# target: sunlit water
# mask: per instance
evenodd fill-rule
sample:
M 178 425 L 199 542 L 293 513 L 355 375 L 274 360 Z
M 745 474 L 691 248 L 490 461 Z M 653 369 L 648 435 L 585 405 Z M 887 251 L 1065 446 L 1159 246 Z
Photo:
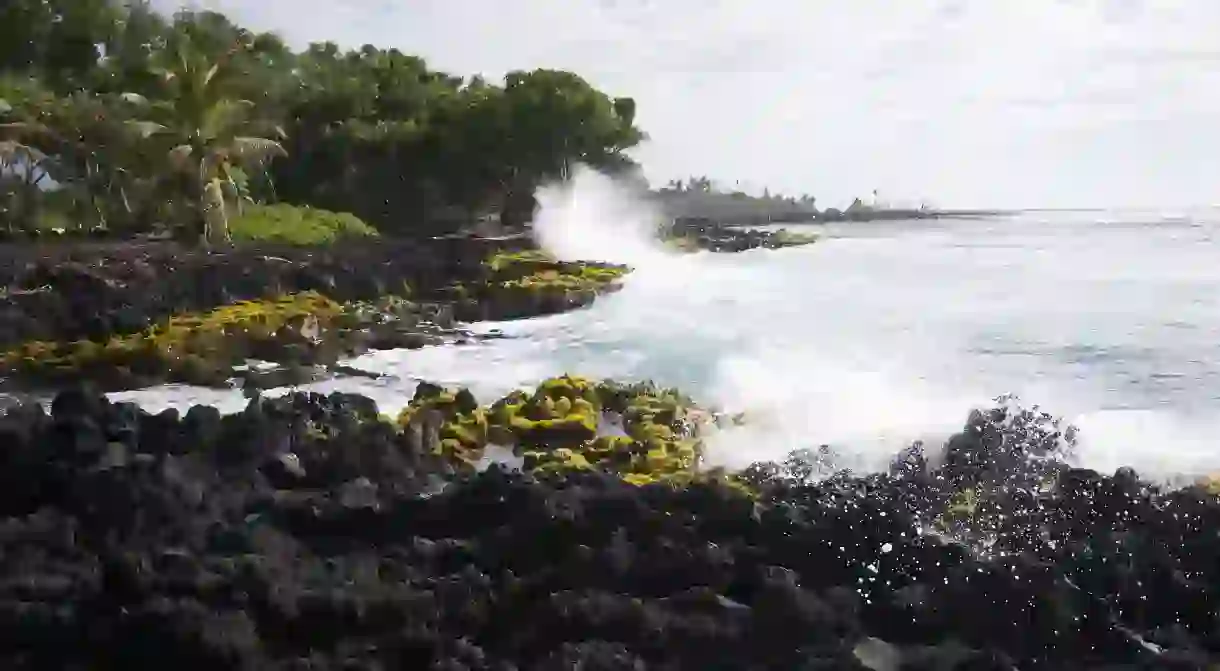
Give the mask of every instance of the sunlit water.
M 469 386 L 485 400 L 560 372 L 655 381 L 682 387 L 704 401 L 752 414 L 751 428 L 718 435 L 712 442 L 712 459 L 732 465 L 781 456 L 793 448 L 831 444 L 856 468 L 874 468 L 912 439 L 941 437 L 961 427 L 969 409 L 1007 392 L 1071 421 L 1081 429 L 1080 462 L 1103 470 L 1129 464 L 1149 474 L 1202 473 L 1220 469 L 1220 449 L 1211 440 L 1220 426 L 1220 216 L 1215 213 L 1049 213 L 983 221 L 846 224 L 825 228 L 826 238 L 811 247 L 727 255 L 669 255 L 642 240 L 632 212 L 616 211 L 619 235 L 607 235 L 597 201 L 613 201 L 614 192 L 592 187 L 587 194 L 546 193 L 542 240 L 567 256 L 600 255 L 636 264 L 624 290 L 599 300 L 592 308 L 558 316 L 476 327 L 501 330 L 512 337 L 474 345 L 372 353 L 354 360 L 356 366 L 390 375 L 380 380 L 334 380 L 309 388 L 363 392 L 391 410 L 406 403 L 418 378 Z M 205 401 L 233 410 L 245 404 L 239 394 L 172 387 L 116 395 L 154 408 Z

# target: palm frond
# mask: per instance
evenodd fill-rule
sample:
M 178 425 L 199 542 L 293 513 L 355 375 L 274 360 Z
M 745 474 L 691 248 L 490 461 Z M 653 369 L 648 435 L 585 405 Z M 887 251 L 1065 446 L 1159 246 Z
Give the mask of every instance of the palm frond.
M 40 136 L 47 137 L 55 135 L 51 128 L 44 124 L 33 122 L 13 122 L 9 123 L 0 124 L 0 134 L 9 137 L 23 137 Z
M 132 92 L 126 92 L 128 93 L 123 93 L 118 96 L 120 100 L 127 103 L 147 107 L 149 104 L 149 100 L 144 96 L 140 94 Z
M 165 132 L 168 129 L 162 124 L 150 121 L 131 120 L 126 122 L 126 127 L 142 139 L 146 139 L 159 133 Z
M 261 163 L 276 157 L 287 157 L 287 152 L 280 143 L 270 139 L 253 137 L 238 137 L 233 139 L 228 152 L 231 158 L 238 162 Z
M 0 162 L 13 163 L 20 161 L 27 162 L 40 163 L 48 158 L 46 154 L 36 148 L 11 140 L 6 141 L 0 141 Z
M 209 85 L 220 71 L 220 63 L 214 63 L 208 70 L 204 76 L 202 83 L 205 87 Z
M 212 104 L 204 113 L 203 123 L 200 132 L 203 137 L 222 137 L 236 130 L 239 126 L 243 125 L 249 113 L 256 106 L 253 102 L 246 100 L 222 99 Z
M 179 171 L 188 171 L 191 167 L 191 161 L 194 151 L 190 145 L 183 144 L 175 147 L 168 152 L 167 157 L 172 168 Z
M 280 141 L 287 139 L 288 135 L 287 131 L 280 125 L 271 121 L 259 121 L 255 120 L 245 125 L 244 129 L 246 133 L 258 136 L 271 138 Z

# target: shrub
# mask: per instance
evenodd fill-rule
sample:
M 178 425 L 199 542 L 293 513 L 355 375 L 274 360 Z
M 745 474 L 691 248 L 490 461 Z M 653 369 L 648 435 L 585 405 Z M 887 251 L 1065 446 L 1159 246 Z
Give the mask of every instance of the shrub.
M 306 207 L 279 204 L 247 207 L 245 211 L 230 221 L 230 232 L 235 242 L 266 242 L 306 246 L 331 244 L 342 238 L 378 237 L 378 231 L 351 213 L 339 213 Z

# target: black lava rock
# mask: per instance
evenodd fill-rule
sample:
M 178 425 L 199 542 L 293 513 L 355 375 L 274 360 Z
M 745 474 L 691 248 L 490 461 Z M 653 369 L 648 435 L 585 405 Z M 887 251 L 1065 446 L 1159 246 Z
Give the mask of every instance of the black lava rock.
M 719 484 L 633 486 L 594 471 L 542 478 L 499 470 L 453 477 L 439 490 L 420 435 L 392 430 L 368 399 L 338 394 L 254 399 L 245 411 L 226 416 L 209 409 L 150 414 L 81 389 L 61 393 L 48 413 L 24 404 L 0 414 L 0 667 L 15 669 L 592 669 L 609 671 L 647 669 L 1203 669 L 1220 655 L 1220 499 L 1202 486 L 1173 491 L 1142 482 L 1128 469 L 1110 476 L 1063 466 L 1029 466 L 1017 452 L 1054 461 L 1045 422 L 1015 423 L 1012 414 L 978 413 L 949 445 L 945 464 L 931 468 L 918 449 L 901 454 L 893 473 L 815 478 L 797 468 L 756 468 L 756 499 Z M 932 529 L 961 486 L 978 492 L 974 515 L 996 520 L 978 536 L 948 537 Z

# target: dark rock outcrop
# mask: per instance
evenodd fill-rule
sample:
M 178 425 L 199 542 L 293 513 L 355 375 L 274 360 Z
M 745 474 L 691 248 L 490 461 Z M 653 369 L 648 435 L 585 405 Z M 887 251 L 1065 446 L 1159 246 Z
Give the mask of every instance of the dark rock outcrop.
M 0 244 L 0 351 L 30 341 L 106 340 L 110 335 L 135 333 L 177 314 L 201 313 L 242 300 L 268 299 L 315 290 L 338 302 L 367 301 L 401 293 L 409 285 L 412 298 L 422 301 L 437 299 L 455 282 L 477 282 L 485 276 L 484 260 L 498 251 L 525 247 L 529 241 L 520 239 L 447 238 L 431 240 L 400 240 L 350 241 L 323 248 L 277 247 L 245 247 L 206 251 L 168 242 L 135 242 L 60 244 Z
M 366 398 L 338 395 L 254 400 L 245 412 L 224 417 L 206 408 L 152 415 L 77 389 L 57 396 L 50 411 L 23 405 L 0 416 L 0 663 L 10 669 L 393 669 L 1203 669 L 1220 654 L 1220 500 L 1208 489 L 1160 490 L 1124 471 L 1113 476 L 1063 468 L 1052 474 L 1027 514 L 1002 526 L 987 556 L 925 531 L 927 515 L 949 494 L 948 475 L 919 466 L 864 477 L 842 474 L 816 483 L 772 473 L 760 479 L 758 499 L 711 483 L 636 487 L 592 470 L 533 477 L 499 471 L 452 478 L 434 463 L 425 437 L 430 431 L 395 432 Z M 992 488 L 984 467 L 955 464 L 956 479 Z M 966 439 L 974 451 L 997 449 L 987 437 Z M 1008 529 L 1040 529 L 1038 543 Z
M 674 244 L 687 249 L 727 253 L 739 252 L 755 249 L 777 249 L 808 244 L 816 241 L 816 236 L 791 232 L 785 229 L 777 230 L 762 230 L 729 226 L 709 219 L 689 218 L 675 219 L 661 234 Z

